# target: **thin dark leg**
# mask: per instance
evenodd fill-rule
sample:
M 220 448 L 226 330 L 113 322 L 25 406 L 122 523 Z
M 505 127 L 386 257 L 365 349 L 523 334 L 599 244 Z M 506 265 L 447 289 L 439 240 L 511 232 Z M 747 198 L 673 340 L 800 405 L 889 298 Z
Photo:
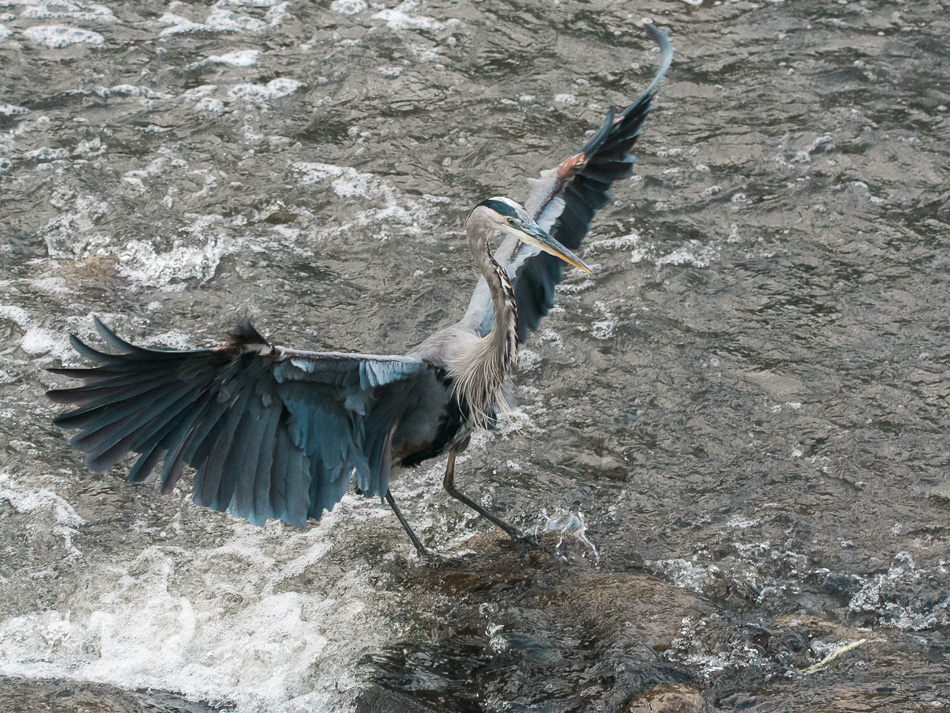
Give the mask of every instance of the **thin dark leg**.
M 456 456 L 456 452 L 454 449 L 450 451 L 445 475 L 443 484 L 445 489 L 449 495 L 468 506 L 487 519 L 502 529 L 514 540 L 526 540 L 525 536 L 520 530 L 494 515 L 457 490 L 454 485 L 454 467 Z
M 417 537 L 398 507 L 391 493 L 388 489 L 385 498 L 386 500 L 402 525 L 416 549 L 419 557 L 424 559 L 428 557 L 429 553 L 427 549 Z

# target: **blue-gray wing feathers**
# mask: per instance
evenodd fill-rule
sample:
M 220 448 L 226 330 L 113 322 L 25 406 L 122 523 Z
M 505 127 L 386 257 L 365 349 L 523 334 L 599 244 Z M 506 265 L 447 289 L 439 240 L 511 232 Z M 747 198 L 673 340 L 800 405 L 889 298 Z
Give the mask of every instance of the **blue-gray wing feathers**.
M 173 488 L 188 464 L 196 470 L 192 493 L 196 503 L 260 524 L 270 517 L 300 527 L 333 507 L 345 494 L 353 478 L 363 494 L 383 496 L 388 488 L 393 431 L 419 379 L 433 378 L 434 369 L 419 358 L 291 351 L 271 346 L 246 322 L 233 332 L 229 346 L 181 352 L 147 349 L 127 343 L 96 319 L 99 334 L 116 353 L 98 351 L 72 336 L 73 348 L 97 365 L 88 369 L 53 369 L 57 373 L 85 381 L 82 387 L 49 391 L 52 400 L 77 407 L 56 418 L 57 425 L 80 430 L 71 442 L 86 453 L 91 468 L 105 470 L 131 451 L 141 454 L 128 474 L 131 481 L 143 481 L 162 461 L 161 486 L 165 493 Z

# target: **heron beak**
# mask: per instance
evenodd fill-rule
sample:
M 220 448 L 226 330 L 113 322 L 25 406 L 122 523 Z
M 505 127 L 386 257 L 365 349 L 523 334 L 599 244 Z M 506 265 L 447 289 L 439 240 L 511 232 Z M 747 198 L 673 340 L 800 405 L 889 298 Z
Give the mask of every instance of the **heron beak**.
M 544 251 L 557 257 L 576 268 L 588 273 L 594 272 L 584 262 L 571 251 L 560 243 L 536 224 L 519 226 L 517 233 L 520 239 Z

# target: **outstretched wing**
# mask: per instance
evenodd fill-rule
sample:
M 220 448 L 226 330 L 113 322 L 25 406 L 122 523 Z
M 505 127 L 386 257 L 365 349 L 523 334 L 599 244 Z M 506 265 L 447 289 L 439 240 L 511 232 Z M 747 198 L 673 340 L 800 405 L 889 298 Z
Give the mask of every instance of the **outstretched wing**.
M 119 353 L 98 352 L 72 335 L 71 342 L 75 350 L 98 365 L 87 369 L 51 369 L 55 373 L 84 380 L 81 387 L 48 391 L 51 400 L 78 407 L 54 419 L 59 426 L 81 429 L 71 442 L 85 453 L 93 470 L 106 470 L 131 450 L 140 454 L 129 474 L 130 481 L 142 481 L 163 460 L 161 491 L 169 493 L 181 476 L 186 463 L 196 470 L 192 496 L 196 503 L 260 524 L 273 517 L 299 528 L 333 507 L 346 492 L 353 476 L 363 494 L 383 496 L 388 488 L 393 432 L 425 379 L 435 379 L 436 369 L 418 358 L 293 351 L 271 345 L 246 321 L 233 332 L 228 346 L 190 351 L 170 351 L 141 348 L 124 341 L 97 319 L 96 326 L 103 339 Z
M 648 23 L 647 27 L 662 52 L 661 65 L 654 79 L 641 96 L 617 115 L 612 107 L 599 130 L 590 138 L 581 151 L 552 169 L 542 172 L 540 179 L 531 179 L 532 192 L 524 206 L 538 223 L 563 245 L 575 251 L 579 248 L 594 215 L 609 199 L 612 184 L 617 180 L 630 178 L 635 158 L 630 153 L 639 136 L 642 123 L 650 111 L 658 84 L 671 64 L 672 51 L 666 34 Z M 514 287 L 518 311 L 519 342 L 525 342 L 529 330 L 537 329 L 541 319 L 554 304 L 554 288 L 561 281 L 563 262 L 557 258 L 509 236 L 495 253 L 496 259 L 507 271 Z M 483 335 L 490 331 L 493 317 L 487 286 L 479 282 L 465 317 Z

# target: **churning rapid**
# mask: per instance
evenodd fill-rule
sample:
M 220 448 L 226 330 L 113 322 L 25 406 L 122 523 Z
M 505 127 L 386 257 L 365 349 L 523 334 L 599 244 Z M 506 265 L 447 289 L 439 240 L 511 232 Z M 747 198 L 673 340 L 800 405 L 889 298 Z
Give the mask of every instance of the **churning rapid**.
M 214 4 L 0 1 L 0 405 L 0 709 L 34 708 L 54 696 L 62 710 L 102 709 L 283 711 L 326 710 L 643 710 L 677 701 L 729 710 L 940 710 L 950 697 L 948 531 L 947 174 L 950 154 L 944 8 L 855 1 L 807 6 L 781 2 L 507 3 L 221 0 Z M 578 254 L 596 274 L 567 273 L 555 306 L 520 350 L 513 418 L 458 456 L 457 484 L 480 504 L 544 535 L 540 549 L 519 549 L 441 491 L 444 459 L 402 474 L 392 488 L 422 540 L 459 557 L 440 568 L 423 567 L 385 504 L 351 495 L 305 532 L 272 521 L 261 528 L 191 505 L 185 485 L 167 497 L 123 479 L 130 463 L 94 474 L 51 421 L 58 411 L 42 394 L 65 383 L 44 368 L 78 365 L 65 334 L 94 335 L 93 314 L 136 343 L 177 350 L 215 345 L 240 317 L 250 316 L 271 341 L 313 350 L 400 353 L 461 316 L 477 280 L 462 231 L 470 209 L 488 195 L 527 199 L 526 180 L 582 148 L 612 105 L 625 106 L 650 82 L 659 58 L 640 23 L 645 18 L 670 31 L 676 57 L 638 143 L 635 177 L 615 187 Z

